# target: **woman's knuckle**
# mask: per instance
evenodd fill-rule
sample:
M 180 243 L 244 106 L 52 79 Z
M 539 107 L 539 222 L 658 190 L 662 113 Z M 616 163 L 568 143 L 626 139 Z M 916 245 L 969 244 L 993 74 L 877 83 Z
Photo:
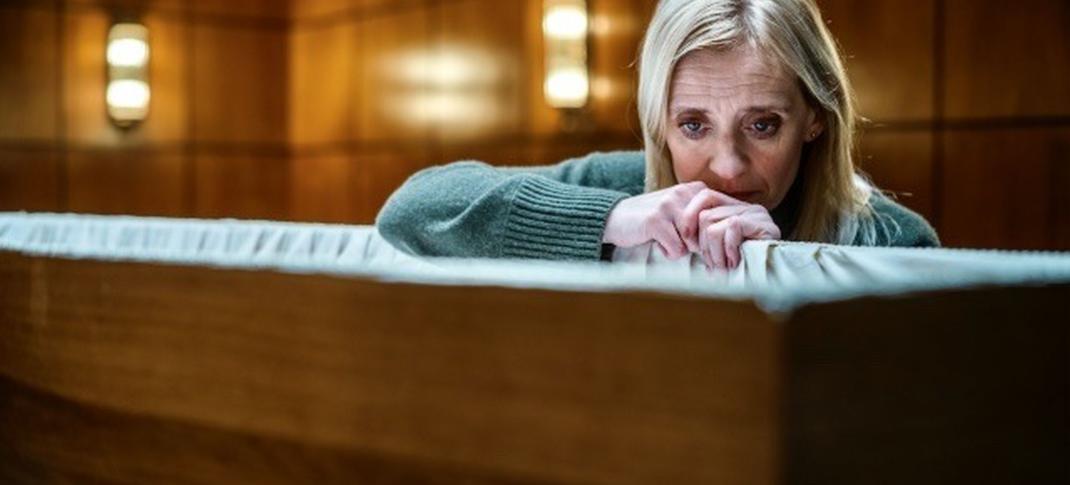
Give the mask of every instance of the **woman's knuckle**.
M 664 215 L 672 213 L 675 205 L 673 200 L 670 198 L 664 198 L 657 202 L 656 209 L 657 213 Z

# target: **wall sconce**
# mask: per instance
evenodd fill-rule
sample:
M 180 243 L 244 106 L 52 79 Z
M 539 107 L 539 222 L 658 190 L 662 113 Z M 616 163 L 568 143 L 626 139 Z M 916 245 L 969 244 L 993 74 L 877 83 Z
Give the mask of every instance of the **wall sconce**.
M 106 100 L 109 116 L 116 125 L 123 128 L 129 127 L 145 119 L 148 113 L 150 97 L 150 88 L 148 82 L 148 66 L 149 56 L 148 29 L 143 25 L 135 23 L 115 23 L 109 31 L 106 55 L 108 67 L 108 81 L 106 91 Z
M 544 85 L 544 95 L 548 103 L 555 108 L 582 108 L 587 102 L 589 90 L 587 63 L 587 42 L 588 22 L 587 9 L 585 0 L 544 0 L 543 19 L 542 23 L 546 56 L 545 61 L 546 67 Z

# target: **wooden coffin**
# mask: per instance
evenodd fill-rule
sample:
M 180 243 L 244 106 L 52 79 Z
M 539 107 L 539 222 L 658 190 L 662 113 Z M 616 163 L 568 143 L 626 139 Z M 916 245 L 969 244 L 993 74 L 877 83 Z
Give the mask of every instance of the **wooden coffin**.
M 1068 285 L 950 289 L 807 304 L 785 313 L 768 313 L 752 302 L 649 291 L 589 291 L 389 282 L 367 277 L 59 258 L 0 252 L 0 482 L 5 483 L 791 483 L 1066 483 L 1068 478 Z

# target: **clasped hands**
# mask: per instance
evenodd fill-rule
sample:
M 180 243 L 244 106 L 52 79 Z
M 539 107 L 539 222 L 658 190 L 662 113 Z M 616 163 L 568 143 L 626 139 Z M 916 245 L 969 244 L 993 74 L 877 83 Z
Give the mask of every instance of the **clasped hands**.
M 745 239 L 779 239 L 781 234 L 767 209 L 761 205 L 748 203 L 708 188 L 704 182 L 697 181 L 675 185 L 668 188 L 623 199 L 613 208 L 608 216 L 603 241 L 621 247 L 631 247 L 653 241 L 667 258 L 675 260 L 693 253 L 700 255 L 708 268 L 734 269 L 740 262 L 740 246 Z

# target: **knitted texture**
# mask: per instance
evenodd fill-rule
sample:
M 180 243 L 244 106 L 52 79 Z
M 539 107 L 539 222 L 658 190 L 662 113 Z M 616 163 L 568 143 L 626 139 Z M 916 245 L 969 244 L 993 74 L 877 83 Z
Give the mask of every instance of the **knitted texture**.
M 524 178 L 514 196 L 506 221 L 504 237 L 503 255 L 507 257 L 546 259 L 599 259 L 602 247 L 602 239 L 608 214 L 614 205 L 629 194 L 608 190 L 570 185 L 539 176 L 530 176 Z
M 549 166 L 531 167 L 493 167 L 482 162 L 466 161 L 425 169 L 413 175 L 389 198 L 377 217 L 376 224 L 381 235 L 395 247 L 410 254 L 429 256 L 596 260 L 605 254 L 602 239 L 608 214 L 621 199 L 643 193 L 645 162 L 641 151 L 595 153 Z M 920 216 L 875 191 L 872 203 L 879 221 L 876 245 L 884 246 L 938 246 L 939 242 L 931 226 Z M 775 217 L 796 212 L 784 206 L 772 212 Z

